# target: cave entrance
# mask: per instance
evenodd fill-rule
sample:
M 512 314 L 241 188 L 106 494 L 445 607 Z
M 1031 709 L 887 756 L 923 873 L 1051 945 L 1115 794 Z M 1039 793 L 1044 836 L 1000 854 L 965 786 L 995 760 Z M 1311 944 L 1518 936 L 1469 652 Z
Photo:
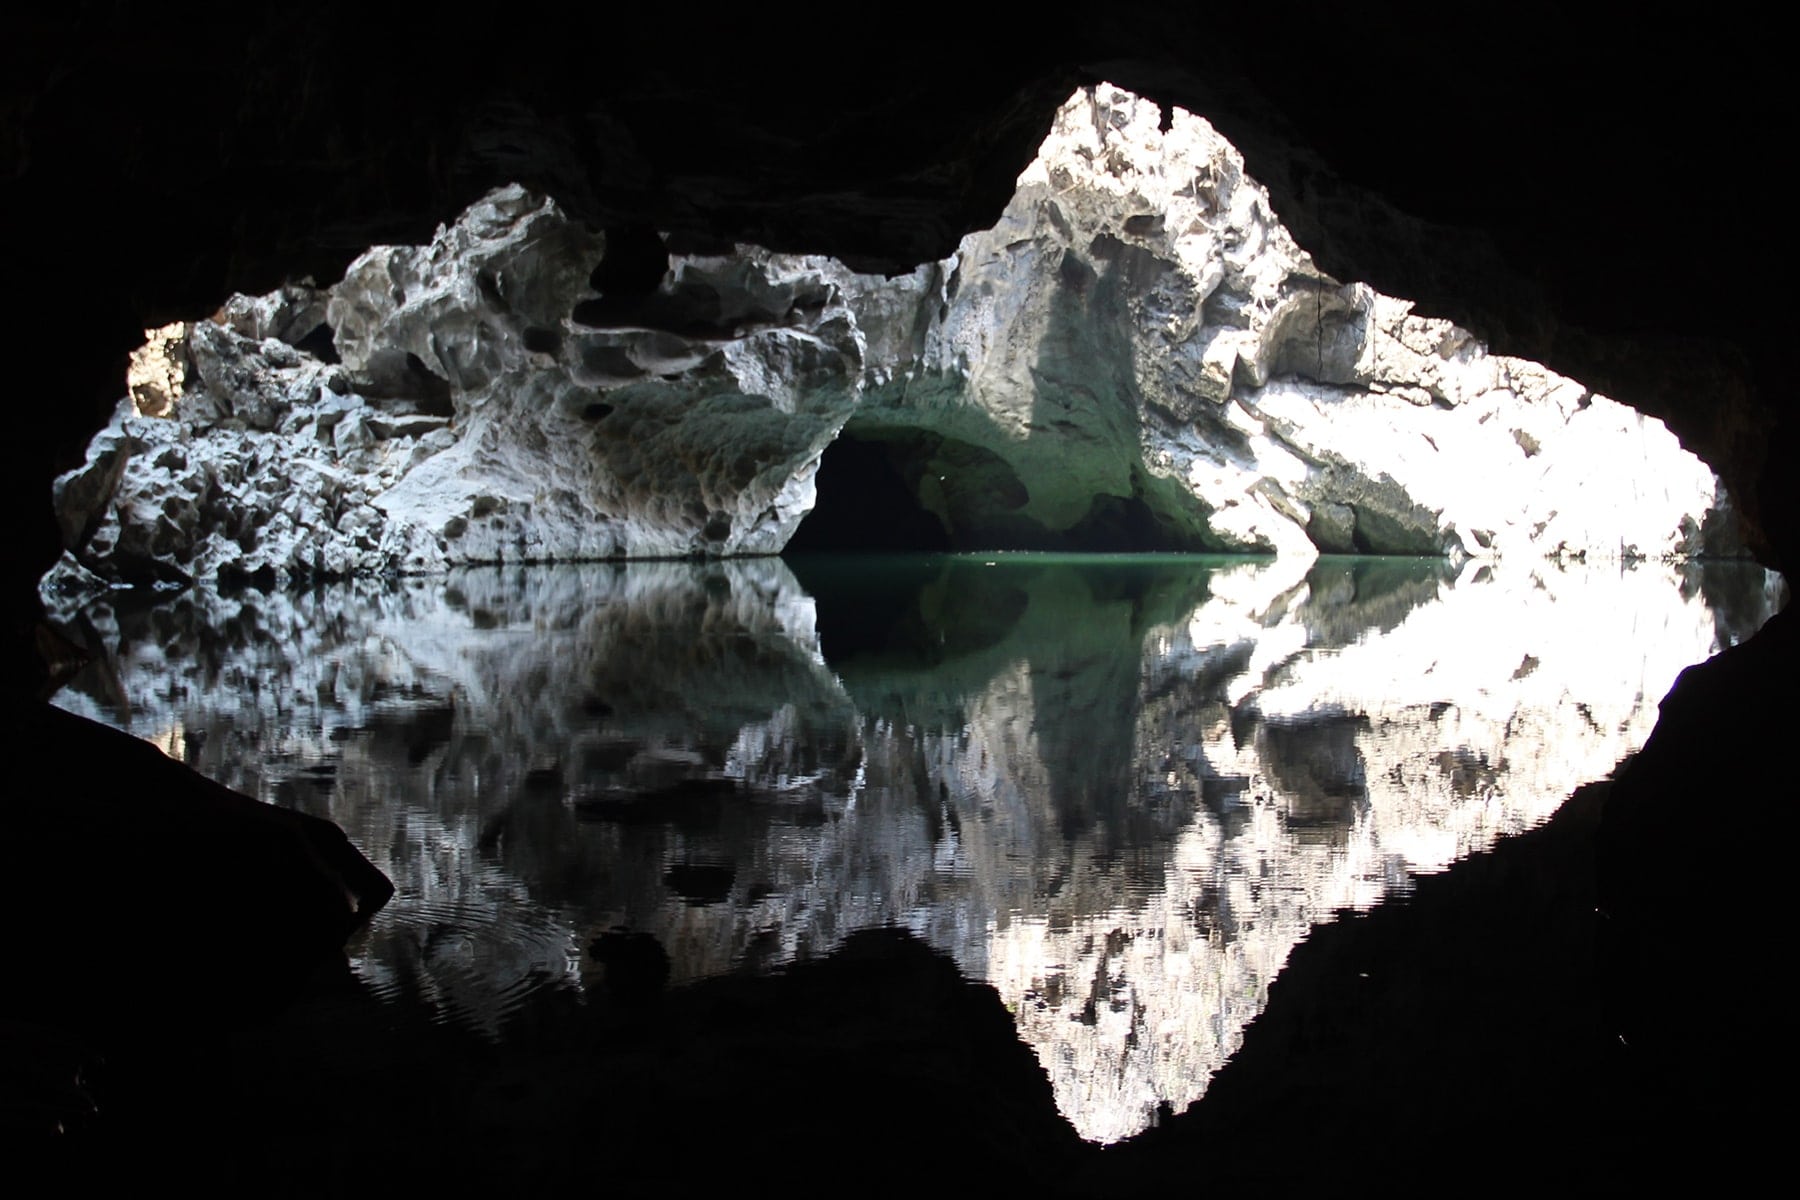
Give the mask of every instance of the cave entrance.
M 1009 461 L 981 445 L 922 429 L 852 423 L 823 453 L 815 480 L 817 496 L 813 509 L 797 528 L 784 553 L 1010 551 L 1113 552 L 1216 551 L 1196 530 L 1204 528 L 1204 516 L 1193 513 L 1187 522 L 1158 510 L 1156 482 L 1140 471 L 1131 471 L 1131 496 L 1094 495 L 1084 515 L 1066 528 L 1051 528 L 1029 512 L 1031 493 Z
M 909 457 L 888 438 L 872 438 L 845 431 L 824 450 L 815 479 L 817 498 L 812 510 L 802 521 L 783 552 L 788 554 L 861 552 L 941 552 L 955 549 L 943 519 L 926 508 L 919 498 L 916 478 L 909 480 L 902 466 Z

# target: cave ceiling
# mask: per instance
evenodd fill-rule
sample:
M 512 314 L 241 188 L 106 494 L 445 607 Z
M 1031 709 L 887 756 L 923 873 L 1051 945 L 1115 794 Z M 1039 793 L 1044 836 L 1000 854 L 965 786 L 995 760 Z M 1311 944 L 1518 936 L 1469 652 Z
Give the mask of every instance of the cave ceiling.
M 597 7 L 572 15 L 380 22 L 357 5 L 166 12 L 109 4 L 26 17 L 6 51 L 0 146 L 8 250 L 19 303 L 41 315 L 7 326 L 31 436 L 8 438 L 8 488 L 26 520 L 7 584 L 16 603 L 55 552 L 47 482 L 74 461 L 118 391 L 125 357 L 146 327 L 212 310 L 227 295 L 309 275 L 327 283 L 371 243 L 421 240 L 492 186 L 513 180 L 546 193 L 641 256 L 652 227 L 692 247 L 726 239 L 838 256 L 861 270 L 899 271 L 951 252 L 961 234 L 993 223 L 1060 104 L 1074 88 L 1103 79 L 1206 116 L 1239 146 L 1297 239 L 1337 278 L 1363 280 L 1477 331 L 1496 351 L 1534 358 L 1665 419 L 1737 494 L 1765 557 L 1784 566 L 1796 556 L 1785 352 L 1793 305 L 1784 282 L 1788 216 L 1773 178 L 1793 124 L 1774 38 L 1717 10 L 1656 25 L 1574 15 L 1547 4 L 1476 8 L 1103 5 L 1074 27 L 1051 28 L 1042 14 L 960 12 L 953 26 L 911 9 L 867 27 L 746 12 L 710 25 L 689 12 L 625 17 Z M 619 290 L 645 275 L 623 249 L 611 266 Z

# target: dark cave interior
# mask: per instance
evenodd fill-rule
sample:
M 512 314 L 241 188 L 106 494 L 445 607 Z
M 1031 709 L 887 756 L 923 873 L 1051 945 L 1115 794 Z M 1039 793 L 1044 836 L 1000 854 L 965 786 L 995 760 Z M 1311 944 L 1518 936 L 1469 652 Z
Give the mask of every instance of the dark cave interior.
M 1624 17 L 1548 4 L 1430 9 L 1105 6 L 1064 30 L 1005 14 L 959 12 L 955 34 L 922 17 L 848 45 L 795 17 L 580 14 L 469 27 L 441 15 L 380 28 L 356 5 L 308 8 L 165 12 L 119 4 L 37 11 L 16 19 L 0 87 L 0 170 L 9 259 L 38 317 L 8 324 L 20 424 L 6 440 L 5 484 L 15 521 L 5 575 L 8 698 L 39 782 L 13 788 L 5 902 L 31 921 L 29 986 L 9 990 L 9 1048 L 51 1028 L 106 1051 L 141 1128 L 56 1150 L 62 1165 L 100 1179 L 195 1171 L 210 1125 L 250 1137 L 232 1165 L 259 1180 L 384 1118 L 382 1070 L 415 1071 L 413 1099 L 461 1081 L 432 1035 L 372 1051 L 360 1080 L 311 1077 L 309 1097 L 261 1096 L 288 1118 L 344 1088 L 341 1116 L 285 1132 L 206 1107 L 239 1052 L 297 1060 L 324 1025 L 258 1025 L 279 1002 L 380 894 L 324 829 L 247 812 L 184 770 L 42 704 L 58 648 L 42 632 L 34 584 L 60 548 L 48 496 L 113 403 L 140 331 L 303 276 L 329 282 L 366 245 L 420 238 L 490 186 L 516 179 L 647 254 L 613 260 L 615 294 L 641 289 L 656 256 L 641 230 L 838 255 L 860 269 L 904 271 L 992 220 L 1070 89 L 1103 79 L 1205 115 L 1240 148 L 1295 236 L 1337 278 L 1365 280 L 1662 419 L 1725 479 L 1762 561 L 1790 572 L 1800 559 L 1799 420 L 1787 371 L 1794 299 L 1781 280 L 1793 218 L 1772 173 L 1794 132 L 1785 45 L 1747 11 Z M 1782 1143 L 1766 1088 L 1788 1076 L 1784 990 L 1768 967 L 1785 937 L 1792 771 L 1771 748 L 1791 739 L 1797 622 L 1785 612 L 1747 643 L 1682 676 L 1645 751 L 1547 827 L 1445 875 L 1407 903 L 1330 927 L 1281 986 L 1268 1027 L 1204 1104 L 1166 1122 L 1130 1157 L 1127 1191 L 1193 1175 L 1225 1143 L 1266 1149 L 1278 1181 L 1387 1181 L 1398 1164 L 1446 1163 L 1470 1121 L 1516 1130 L 1488 1182 L 1540 1180 L 1554 1161 L 1579 1180 L 1749 1179 Z M 958 1098 L 947 1120 L 990 1154 L 978 1177 L 1039 1179 L 1056 1192 L 1097 1180 L 1041 1110 L 976 1105 L 960 1089 L 1013 1072 L 999 1016 L 942 982 L 941 964 L 869 946 L 763 992 L 711 990 L 656 1020 L 670 1040 L 763 1006 L 797 1012 L 767 1046 L 733 1042 L 734 1056 L 797 1055 L 796 1097 L 820 1078 L 892 1119 L 882 1131 L 827 1103 L 821 1168 L 894 1161 L 893 1185 L 933 1178 L 909 1147 L 944 1133 L 932 1101 Z M 691 1138 L 713 1137 L 721 1155 L 782 1152 L 784 1134 L 764 1119 L 720 1120 L 762 1103 L 698 1050 L 682 1061 L 704 1085 L 657 1084 L 664 1107 L 632 1116 L 642 1148 L 601 1150 L 648 1177 Z M 955 1043 L 932 1075 L 874 1057 L 830 1062 L 803 1014 L 836 1012 L 896 970 L 915 985 L 900 1055 Z M 906 489 L 905 457 L 871 439 L 850 442 L 821 469 L 859 471 L 892 499 Z M 198 922 L 241 953 L 229 988 L 169 952 Z M 1393 1119 L 1353 1107 L 1345 1080 L 1386 1072 Z M 948 533 L 917 503 L 881 533 L 913 546 Z M 1730 897 L 1743 922 L 1720 935 L 1686 901 L 1700 891 Z M 1491 995 L 1507 1034 L 1494 1040 L 1459 1023 L 1456 1006 Z M 117 818 L 127 798 L 134 822 L 91 858 L 69 831 Z M 1096 539 L 1153 537 L 1130 505 L 1098 519 Z M 805 531 L 814 548 L 872 545 L 865 523 Z M 1373 1041 L 1347 1035 L 1343 1005 L 1377 1014 Z M 123 908 L 147 913 L 129 932 L 105 927 Z M 1392 973 L 1345 1002 L 1374 961 Z M 253 1052 L 214 1029 L 250 1030 Z
M 947 551 L 954 545 L 941 519 L 923 507 L 908 480 L 901 474 L 889 445 L 846 433 L 828 447 L 814 481 L 821 497 L 835 497 L 835 503 L 817 505 L 797 529 L 787 548 L 789 554 L 900 550 Z
M 1185 536 L 1139 496 L 1097 496 L 1078 522 L 1063 530 L 1050 529 L 1019 512 L 1028 493 L 1009 467 L 992 452 L 931 433 L 909 430 L 858 431 L 854 422 L 825 450 L 815 480 L 819 501 L 797 529 L 785 552 L 789 555 L 888 551 L 969 552 L 1000 550 L 1071 552 L 1203 552 L 1212 548 Z M 936 506 L 928 506 L 920 497 L 928 476 Z

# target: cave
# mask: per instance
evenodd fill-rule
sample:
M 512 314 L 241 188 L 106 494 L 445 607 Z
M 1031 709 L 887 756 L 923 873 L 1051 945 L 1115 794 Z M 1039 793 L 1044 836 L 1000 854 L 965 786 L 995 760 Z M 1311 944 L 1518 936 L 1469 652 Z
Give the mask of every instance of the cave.
M 614 261 L 626 291 L 647 286 L 654 230 L 670 251 L 751 243 L 897 277 L 950 255 L 967 232 L 990 228 L 1069 93 L 1107 81 L 1211 121 L 1237 145 L 1295 238 L 1333 279 L 1365 282 L 1662 420 L 1725 481 L 1743 542 L 1770 568 L 1796 562 L 1795 417 L 1785 361 L 1792 302 L 1770 262 L 1788 218 L 1760 165 L 1793 125 L 1776 40 L 1741 22 L 1644 21 L 1632 29 L 1549 5 L 1411 15 L 1398 5 L 1307 15 L 1108 6 L 1077 34 L 964 13 L 954 52 L 982 65 L 945 84 L 918 64 L 946 59 L 929 21 L 851 49 L 810 28 L 580 14 L 549 39 L 540 25 L 416 23 L 379 71 L 366 69 L 376 32 L 350 8 L 324 4 L 302 22 L 245 10 L 192 22 L 112 8 L 32 16 L 21 31 L 4 107 L 7 244 L 41 318 L 9 326 L 21 402 L 4 472 L 15 523 L 6 577 L 9 708 L 38 782 L 14 789 L 6 904 L 35 920 L 25 947 L 39 980 L 7 1009 L 24 1062 L 108 1061 L 126 1083 L 105 1097 L 137 1123 L 37 1151 L 99 1183 L 206 1166 L 227 1183 L 270 1179 L 350 1136 L 304 1123 L 218 1150 L 181 1114 L 212 1113 L 226 1142 L 252 1122 L 215 1105 L 232 1056 L 282 1066 L 318 1100 L 380 1088 L 375 1069 L 335 1077 L 306 1059 L 319 1028 L 267 1022 L 297 988 L 346 998 L 339 947 L 382 892 L 332 825 L 249 809 L 183 767 L 45 705 L 45 687 L 75 666 L 43 622 L 37 583 L 64 546 L 48 498 L 110 412 L 142 332 L 215 311 L 226 296 L 337 278 L 369 245 L 418 245 L 493 188 L 520 183 L 639 252 Z M 1788 769 L 1771 749 L 1791 722 L 1795 618 L 1783 612 L 1742 644 L 1681 676 L 1644 750 L 1542 827 L 1420 883 L 1412 900 L 1329 926 L 1276 989 L 1282 1008 L 1204 1100 L 1119 1150 L 1088 1157 L 1025 1085 L 982 1108 L 961 1085 L 1032 1075 L 986 1002 L 937 957 L 893 934 L 865 935 L 761 990 L 699 987 L 659 1018 L 692 1030 L 758 1013 L 812 1070 L 777 1099 L 856 1095 L 887 1123 L 820 1114 L 839 1141 L 817 1161 L 852 1171 L 955 1129 L 992 1154 L 981 1177 L 1044 1179 L 1052 1191 L 1103 1178 L 1140 1190 L 1208 1168 L 1247 1181 L 1377 1180 L 1402 1161 L 1456 1178 L 1467 1121 L 1514 1129 L 1521 1111 L 1542 1113 L 1483 1178 L 1640 1182 L 1677 1175 L 1727 1183 L 1753 1180 L 1780 1143 L 1763 1087 L 1786 1071 L 1781 988 L 1767 968 L 1784 910 Z M 755 1109 L 754 1093 L 691 1057 L 671 1067 L 703 1100 L 645 1070 L 633 1077 L 661 1104 L 603 1109 L 659 1150 L 708 1139 L 723 1160 L 797 1145 L 776 1121 L 720 1122 L 708 1112 Z M 889 524 L 927 527 L 894 439 L 865 429 L 834 456 L 887 481 Z M 809 1057 L 808 1026 L 871 1041 L 845 1013 L 862 1005 L 878 1042 L 902 1029 L 936 1077 L 882 1059 Z M 1144 538 L 1176 514 L 1125 470 L 1094 536 Z M 479 1170 L 494 1180 L 575 1177 L 591 1163 L 509 1159 L 505 1124 L 451 1128 L 501 1145 Z M 426 1028 L 400 1053 L 419 1076 L 458 1089 L 455 1037 Z M 1314 826 L 1328 847 L 1366 780 L 1335 763 Z M 666 963 L 609 948 L 606 981 L 628 999 L 652 990 Z M 1133 265 L 1104 246 L 1067 273 L 1070 290 L 1099 295 Z M 237 962 L 202 972 L 176 962 L 169 944 L 199 935 L 233 948 Z M 664 869 L 704 900 L 723 878 L 699 852 Z M 680 795 L 703 833 L 735 811 L 717 795 Z M 1105 978 L 1060 981 L 1096 1018 L 1110 1011 Z M 599 438 L 635 414 L 623 406 L 569 413 Z M 705 504 L 691 518 L 720 547 L 744 528 Z M 1520 1002 L 1483 1009 L 1486 1030 L 1459 1028 L 1456 1004 L 1490 995 Z M 1350 1084 L 1378 1065 L 1398 1078 L 1375 1107 Z M 909 985 L 922 1008 L 883 1007 L 869 980 Z M 1374 1015 L 1385 1042 L 1346 1032 L 1345 1006 Z M 533 1084 L 481 1075 L 500 1107 Z M 116 828 L 99 850 L 68 832 L 97 822 Z M 594 820 L 640 837 L 603 795 Z M 233 72 L 170 72 L 168 63 L 234 63 Z M 1196 925 L 1219 921 L 1216 895 L 1195 899 Z M 1489 1042 L 1518 1051 L 1518 1072 L 1499 1071 Z M 1444 773 L 1465 781 L 1494 765 L 1457 760 Z M 770 71 L 792 68 L 806 84 L 769 87 Z M 531 353 L 566 352 L 535 325 Z M 167 1048 L 169 1029 L 196 1040 L 191 1055 Z M 1263 1157 L 1218 1166 L 1222 1145 Z M 442 396 L 406 396 L 428 421 Z M 828 120 L 801 93 L 830 97 Z
M 65 553 L 43 585 L 63 602 L 113 586 L 233 577 L 282 582 L 442 570 L 468 564 L 767 554 L 822 544 L 1073 553 L 1343 553 L 1644 561 L 1741 554 L 1735 501 L 1665 426 L 1534 362 L 1492 352 L 1470 332 L 1360 283 L 1332 280 L 1294 240 L 1236 150 L 1201 116 L 1100 83 L 1070 94 L 994 226 L 964 235 L 954 254 L 897 276 L 857 272 L 835 257 L 647 240 L 646 281 L 616 264 L 639 251 L 630 229 L 591 230 L 554 199 L 513 183 L 490 191 L 418 246 L 371 246 L 330 285 L 291 283 L 263 297 L 232 295 L 210 319 L 163 325 L 131 359 L 130 393 L 54 492 Z M 264 466 L 278 459 L 288 486 L 272 487 Z
M 1029 493 L 1004 461 L 986 449 L 928 432 L 905 430 L 860 430 L 852 423 L 823 451 L 815 478 L 817 500 L 782 552 L 791 556 L 825 552 L 920 551 L 1178 552 L 1206 550 L 1206 543 L 1166 521 L 1139 496 L 1096 495 L 1078 519 L 1066 529 L 1051 529 L 1018 513 Z
M 894 452 L 880 440 L 866 439 L 847 431 L 832 442 L 821 457 L 815 480 L 820 499 L 789 540 L 786 552 L 793 554 L 895 550 L 946 551 L 954 545 L 941 519 L 922 505 L 915 490 L 896 465 Z

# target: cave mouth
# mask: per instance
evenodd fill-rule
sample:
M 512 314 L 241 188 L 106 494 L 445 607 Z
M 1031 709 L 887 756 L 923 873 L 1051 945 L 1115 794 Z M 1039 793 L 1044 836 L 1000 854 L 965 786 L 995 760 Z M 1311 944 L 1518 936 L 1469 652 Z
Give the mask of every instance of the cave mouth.
M 1197 552 L 1216 550 L 1156 510 L 1148 500 L 1156 485 L 1140 471 L 1131 471 L 1131 495 L 1094 494 L 1082 516 L 1065 528 L 1053 528 L 1028 512 L 1032 494 L 1011 465 L 993 450 L 930 430 L 852 423 L 824 450 L 815 477 L 816 501 L 782 552 L 787 555 L 914 552 L 1045 551 L 1070 553 Z
M 783 552 L 787 554 L 866 552 L 947 552 L 956 548 L 942 519 L 924 506 L 917 493 L 916 480 L 909 482 L 899 465 L 893 443 L 844 432 L 823 452 L 815 477 L 817 498 L 810 513 L 801 521 Z

